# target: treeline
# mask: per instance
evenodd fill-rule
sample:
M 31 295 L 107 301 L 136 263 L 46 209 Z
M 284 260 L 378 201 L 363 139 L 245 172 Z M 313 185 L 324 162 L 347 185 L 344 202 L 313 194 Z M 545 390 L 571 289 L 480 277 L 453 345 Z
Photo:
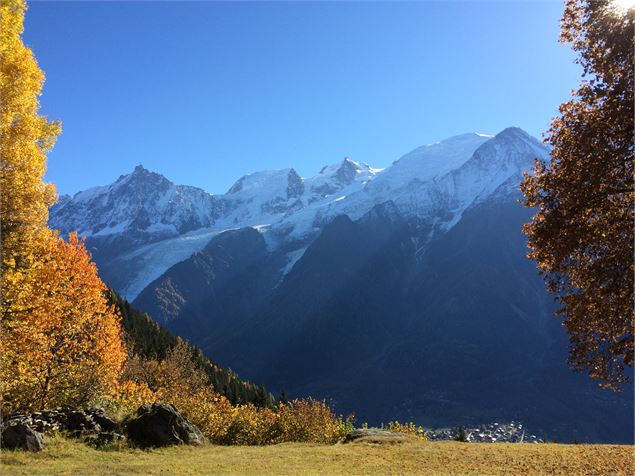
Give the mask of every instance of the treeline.
M 132 307 L 128 301 L 121 297 L 114 291 L 109 290 L 110 302 L 117 307 L 121 316 L 121 322 L 128 348 L 135 354 L 141 358 L 161 361 L 165 359 L 169 354 L 182 340 L 165 329 L 145 314 Z M 230 370 L 224 369 L 205 356 L 200 349 L 188 344 L 184 344 L 189 350 L 193 364 L 207 375 L 207 383 L 213 386 L 214 390 L 228 399 L 233 405 L 251 403 L 258 407 L 273 407 L 276 402 L 274 396 L 263 387 L 241 379 Z

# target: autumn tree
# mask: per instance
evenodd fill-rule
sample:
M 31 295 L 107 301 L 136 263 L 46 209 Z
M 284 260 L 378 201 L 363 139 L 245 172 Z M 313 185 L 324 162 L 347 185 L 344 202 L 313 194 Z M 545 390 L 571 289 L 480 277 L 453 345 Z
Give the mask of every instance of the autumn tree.
M 621 11 L 609 0 L 568 0 L 562 20 L 561 41 L 571 44 L 583 69 L 583 79 L 571 100 L 559 106 L 560 115 L 553 120 L 545 138 L 552 146 L 550 163 L 537 163 L 532 176 L 526 175 L 521 187 L 526 197 L 525 204 L 538 210 L 532 221 L 523 229 L 529 238 L 530 257 L 536 261 L 550 292 L 554 293 L 561 306 L 558 311 L 570 336 L 570 363 L 575 370 L 584 371 L 603 385 L 616 389 L 627 379 L 627 368 L 633 365 L 634 197 L 633 193 L 634 127 L 634 66 L 633 44 L 635 9 Z
M 59 123 L 50 121 L 38 113 L 40 96 L 45 75 L 39 68 L 32 51 L 23 44 L 22 39 L 24 13 L 26 6 L 24 0 L 3 0 L 0 5 L 0 215 L 2 246 L 2 261 L 1 265 L 3 290 L 13 285 L 14 280 L 20 281 L 22 271 L 28 270 L 37 248 L 42 240 L 40 235 L 46 228 L 48 209 L 55 201 L 55 191 L 53 186 L 43 182 L 46 166 L 46 153 L 53 145 L 61 129 Z M 8 310 L 3 307 L 3 317 Z
M 31 50 L 24 45 L 21 38 L 26 5 L 23 0 L 1 0 L 0 7 L 0 235 L 1 240 L 0 299 L 0 381 L 3 409 L 40 408 L 50 405 L 80 405 L 110 391 L 119 376 L 124 358 L 119 319 L 106 297 L 106 288 L 97 275 L 97 270 L 83 244 L 73 235 L 67 243 L 47 227 L 48 209 L 55 199 L 54 187 L 43 182 L 46 165 L 46 155 L 60 131 L 60 126 L 39 114 L 39 97 L 44 79 Z
M 10 337 L 5 344 L 6 358 L 2 370 L 2 377 L 5 384 L 5 405 L 11 408 L 36 409 L 61 405 L 81 406 L 116 390 L 126 354 L 121 343 L 120 323 L 114 307 L 105 300 L 106 287 L 98 277 L 97 270 L 82 242 L 73 233 L 67 241 L 53 235 L 46 242 L 48 246 L 34 266 L 33 274 L 39 291 L 25 297 L 25 302 L 19 302 L 23 312 L 20 319 L 9 320 L 6 324 L 6 333 Z

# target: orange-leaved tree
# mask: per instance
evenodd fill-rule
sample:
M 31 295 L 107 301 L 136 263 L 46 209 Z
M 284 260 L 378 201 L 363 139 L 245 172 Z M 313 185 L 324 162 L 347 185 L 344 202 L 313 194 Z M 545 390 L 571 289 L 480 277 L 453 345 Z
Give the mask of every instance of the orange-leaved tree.
M 47 227 L 48 209 L 55 199 L 54 186 L 43 181 L 46 168 L 46 153 L 53 145 L 60 130 L 59 123 L 49 121 L 39 113 L 39 97 L 44 79 L 31 50 L 24 45 L 21 37 L 26 6 L 24 0 L 1 0 L 0 7 L 0 235 L 1 240 L 0 283 L 0 387 L 4 410 L 35 408 L 56 404 L 80 404 L 93 400 L 101 392 L 108 390 L 120 373 L 124 356 L 119 319 L 107 304 L 104 285 L 98 278 L 96 269 L 82 243 L 74 236 L 66 243 Z

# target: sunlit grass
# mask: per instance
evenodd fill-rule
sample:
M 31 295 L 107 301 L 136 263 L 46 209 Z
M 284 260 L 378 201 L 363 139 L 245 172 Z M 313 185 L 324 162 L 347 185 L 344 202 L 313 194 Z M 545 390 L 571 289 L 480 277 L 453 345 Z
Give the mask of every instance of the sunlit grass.
M 289 443 L 271 446 L 235 446 L 175 447 L 145 451 L 128 449 L 114 450 L 96 450 L 83 444 L 62 438 L 47 440 L 47 448 L 38 454 L 3 451 L 0 474 L 22 475 L 29 474 L 52 475 L 109 475 L 122 474 L 173 475 L 177 474 L 196 475 L 221 474 L 281 475 L 352 474 L 372 475 L 383 474 L 556 474 L 564 475 L 591 474 L 633 475 L 635 471 L 633 459 L 633 446 L 597 445 L 519 444 L 488 444 L 445 442 L 425 442 L 407 438 L 403 443 L 393 444 L 352 443 L 348 444 L 324 445 Z

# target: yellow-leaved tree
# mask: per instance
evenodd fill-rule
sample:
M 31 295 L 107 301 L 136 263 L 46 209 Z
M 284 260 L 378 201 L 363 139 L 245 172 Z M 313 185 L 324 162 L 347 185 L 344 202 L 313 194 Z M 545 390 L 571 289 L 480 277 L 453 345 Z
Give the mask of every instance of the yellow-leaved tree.
M 39 68 L 31 50 L 24 45 L 21 38 L 25 7 L 24 0 L 3 0 L 0 4 L 0 175 L 1 182 L 0 207 L 2 250 L 2 264 L 3 286 L 12 280 L 20 280 L 22 271 L 27 272 L 42 241 L 41 234 L 46 228 L 48 209 L 55 201 L 55 191 L 53 185 L 44 183 L 43 179 L 46 169 L 46 152 L 52 147 L 61 129 L 59 122 L 52 122 L 38 114 L 39 99 L 45 75 Z M 3 318 L 6 313 L 12 310 L 3 308 Z
M 113 308 L 106 303 L 105 288 L 82 242 L 73 235 L 67 243 L 47 227 L 48 209 L 55 200 L 55 187 L 43 181 L 46 168 L 46 153 L 53 145 L 61 129 L 59 123 L 49 121 L 39 114 L 39 99 L 44 79 L 31 50 L 24 45 L 21 37 L 26 6 L 24 0 L 1 0 L 0 7 L 0 214 L 1 231 L 0 308 L 0 380 L 3 410 L 31 409 L 54 405 L 82 405 L 115 390 L 125 357 L 121 336 L 120 321 Z

